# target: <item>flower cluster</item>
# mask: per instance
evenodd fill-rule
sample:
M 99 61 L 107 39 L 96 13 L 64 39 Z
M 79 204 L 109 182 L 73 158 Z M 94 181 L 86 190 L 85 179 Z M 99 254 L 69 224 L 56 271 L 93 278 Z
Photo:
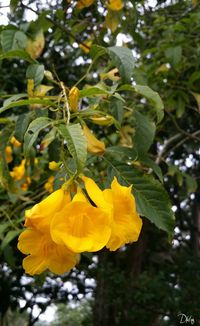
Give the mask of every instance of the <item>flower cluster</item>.
M 65 190 L 64 187 L 54 192 L 41 202 L 25 212 L 25 227 L 28 228 L 19 235 L 18 249 L 23 253 L 28 255 L 23 261 L 23 266 L 26 272 L 31 275 L 40 273 L 47 269 L 57 274 L 61 274 L 68 271 L 76 265 L 79 260 L 79 254 L 83 252 L 96 252 L 106 247 L 113 252 L 124 245 L 138 240 L 142 225 L 142 221 L 136 211 L 135 200 L 131 192 L 131 187 L 121 186 L 115 177 L 112 183 L 110 189 L 101 190 L 93 180 L 84 176 L 82 178 L 85 188 L 85 192 L 79 186 L 73 198 L 72 198 L 69 190 Z

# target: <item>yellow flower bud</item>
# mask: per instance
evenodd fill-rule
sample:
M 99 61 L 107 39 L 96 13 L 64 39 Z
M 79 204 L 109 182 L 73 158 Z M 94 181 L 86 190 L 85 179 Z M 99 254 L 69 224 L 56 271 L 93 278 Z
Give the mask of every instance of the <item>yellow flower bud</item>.
M 22 180 L 25 174 L 25 166 L 26 160 L 22 160 L 19 166 L 15 166 L 11 172 L 10 173 L 11 176 L 14 180 L 19 181 L 17 180 Z
M 120 78 L 119 73 L 117 68 L 115 68 L 106 73 L 101 73 L 100 75 L 101 79 L 105 80 L 108 79 L 113 80 L 111 81 L 116 81 L 120 80 Z
M 92 45 L 93 41 L 91 39 L 87 39 L 89 40 L 84 41 L 84 44 L 80 44 L 79 47 L 85 52 L 83 53 L 87 53 L 85 54 L 89 53 L 91 45 Z
M 54 189 L 53 190 L 53 185 L 55 178 L 56 177 L 52 176 L 50 177 L 49 177 L 47 181 L 44 185 L 44 189 L 48 191 L 50 193 L 52 193 Z
M 109 126 L 113 124 L 114 122 L 114 118 L 112 116 L 108 115 L 104 116 L 97 117 L 99 116 L 89 118 L 91 119 L 93 123 L 103 126 Z
M 12 154 L 12 150 L 11 146 L 6 146 L 5 152 L 6 158 L 6 162 L 8 163 L 12 162 L 13 158 Z
M 93 4 L 94 0 L 79 0 L 77 3 L 76 7 L 78 8 L 76 9 L 83 9 L 83 8 L 91 6 Z
M 83 127 L 83 131 L 85 136 L 87 140 L 87 148 L 88 152 L 95 154 L 99 154 L 100 155 L 104 154 L 105 150 L 105 146 L 104 142 L 98 140 L 95 136 L 90 130 L 87 126 L 86 123 Z
M 107 8 L 114 11 L 118 11 L 122 9 L 124 5 L 123 2 L 124 1 L 118 0 L 108 0 L 107 4 Z
M 52 162 L 49 162 L 49 169 L 53 171 L 55 171 L 59 170 L 59 168 L 60 164 L 54 161 L 50 161 Z
M 79 96 L 80 92 L 78 88 L 74 86 L 74 87 L 71 88 L 69 92 L 68 99 L 71 111 L 76 112 L 78 110 L 78 106 Z
M 10 142 L 14 147 L 20 148 L 22 144 L 21 145 L 21 141 L 20 143 L 14 136 L 12 136 Z

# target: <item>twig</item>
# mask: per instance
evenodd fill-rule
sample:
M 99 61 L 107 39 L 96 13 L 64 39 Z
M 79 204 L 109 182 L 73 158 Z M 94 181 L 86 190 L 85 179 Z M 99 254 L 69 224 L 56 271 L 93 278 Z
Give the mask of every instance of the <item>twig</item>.
M 89 50 L 90 50 L 90 47 L 79 39 L 79 37 L 75 36 L 70 30 L 63 25 L 49 17 L 45 17 L 45 19 L 52 23 L 53 25 L 57 27 L 62 31 L 66 33 L 76 41 L 77 43 L 82 45 Z M 21 0 L 21 3 L 22 7 L 33 12 L 37 15 L 39 15 L 37 11 L 30 7 L 26 5 L 25 6 Z
M 199 137 L 195 137 L 197 136 L 193 134 L 196 134 L 194 133 L 191 134 L 182 129 L 178 124 L 176 120 L 172 114 L 167 110 L 165 108 L 166 113 L 168 114 L 174 125 L 179 132 L 183 134 L 189 138 L 195 139 L 199 141 L 200 141 L 200 138 Z

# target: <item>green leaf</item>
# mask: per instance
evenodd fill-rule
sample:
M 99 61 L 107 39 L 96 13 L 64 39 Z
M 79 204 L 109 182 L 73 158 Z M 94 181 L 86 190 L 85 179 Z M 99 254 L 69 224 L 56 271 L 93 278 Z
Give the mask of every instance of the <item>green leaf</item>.
M 21 230 L 12 230 L 8 232 L 4 238 L 1 245 L 1 249 L 4 250 L 7 245 L 15 238 L 21 233 Z
M 154 161 L 145 154 L 142 154 L 141 156 L 140 154 L 138 160 L 145 165 L 153 170 L 153 171 L 157 176 L 162 183 L 163 181 L 163 176 L 161 168 L 154 162 L 156 161 Z
M 112 116 L 114 116 L 114 117 L 118 122 L 120 126 L 121 126 L 123 119 L 124 114 L 123 103 L 120 99 L 115 98 L 111 98 L 110 105 L 110 111 Z
M 186 182 L 187 190 L 188 193 L 191 193 L 196 191 L 198 187 L 197 181 L 196 181 L 194 177 L 193 177 L 188 174 L 184 174 Z
M 174 46 L 176 47 L 171 47 L 166 49 L 165 51 L 165 55 L 166 57 L 170 62 L 173 66 L 177 66 L 180 62 L 182 57 L 182 47 L 180 46 Z
M 24 139 L 24 150 L 25 156 L 27 156 L 32 146 L 36 140 L 40 131 L 45 128 L 46 128 L 52 124 L 53 122 L 54 121 L 46 117 L 40 117 L 31 122 L 25 134 Z
M 106 148 L 106 154 L 108 154 L 110 156 L 115 157 L 116 160 L 124 160 L 122 159 L 129 160 L 136 160 L 138 158 L 138 154 L 136 150 L 132 148 L 129 148 L 121 146 L 111 146 Z
M 3 107 L 5 107 L 11 104 L 11 103 L 16 101 L 22 98 L 27 97 L 28 97 L 28 94 L 24 93 L 21 93 L 13 95 L 6 99 L 3 103 Z
M 85 164 L 87 156 L 87 142 L 80 124 L 78 123 L 79 124 L 75 124 L 68 126 L 61 124 L 57 126 L 57 129 L 60 134 L 67 142 L 67 146 L 69 151 L 76 163 L 77 169 L 77 173 L 81 172 Z
M 23 142 L 24 138 L 24 135 L 30 123 L 33 119 L 34 115 L 34 112 L 31 111 L 31 112 L 19 115 L 17 120 L 16 122 L 14 135 L 18 141 Z
M 12 50 L 4 53 L 0 53 L 0 60 L 6 59 L 19 58 L 24 60 L 28 62 L 33 64 L 33 63 L 37 62 L 36 60 L 31 58 L 29 54 L 23 50 Z
M 11 50 L 22 49 L 26 48 L 27 38 L 24 32 L 18 30 L 12 29 L 6 29 L 1 32 L 1 43 L 3 51 L 3 52 L 7 52 Z
M 152 90 L 150 87 L 141 85 L 138 85 L 134 86 L 135 91 L 146 98 L 151 102 L 154 107 L 156 111 L 157 117 L 157 121 L 158 123 L 163 119 L 164 115 L 164 106 L 162 101 L 158 93 Z
M 152 222 L 159 228 L 167 232 L 171 235 L 173 231 L 174 225 L 174 217 L 173 213 L 171 209 L 171 204 L 167 193 L 162 185 L 150 175 L 146 175 L 129 165 L 119 163 L 121 162 L 108 161 L 115 175 L 120 178 L 118 179 L 126 185 L 133 185 L 132 190 L 135 197 L 136 201 L 137 210 L 139 214 L 146 217 Z
M 89 87 L 84 89 L 80 91 L 80 98 L 86 97 L 90 97 L 98 95 L 111 95 L 112 93 L 108 91 L 107 90 L 100 87 L 94 86 L 96 87 Z
M 156 112 L 157 120 L 158 123 L 163 119 L 164 115 L 164 106 L 162 101 L 158 93 L 154 91 L 149 87 L 144 85 L 138 85 L 134 86 L 128 85 L 122 85 L 116 90 L 119 91 L 134 91 L 141 95 L 150 101 L 150 102 L 153 106 Z
M 17 101 L 13 102 L 8 105 L 4 107 L 4 106 L 0 108 L 0 114 L 5 111 L 11 108 L 16 107 L 29 105 L 34 104 L 40 104 L 46 106 L 51 106 L 55 107 L 56 105 L 55 103 L 49 100 L 36 98 L 29 98 L 31 99 Z
M 40 64 L 34 64 L 30 65 L 27 69 L 26 74 L 26 78 L 29 79 L 33 79 L 34 81 L 34 86 L 36 86 L 40 84 L 43 79 L 44 75 L 44 65 Z
M 11 0 L 10 3 L 10 8 L 12 13 L 14 13 L 15 10 L 19 2 L 19 0 Z
M 119 71 L 121 77 L 124 82 L 129 82 L 133 74 L 133 72 L 135 65 L 135 61 L 131 50 L 125 47 L 121 47 L 117 46 L 115 47 L 111 47 L 107 48 L 107 51 L 114 64 L 115 64 Z
M 155 136 L 156 126 L 155 128 L 155 123 L 152 121 L 146 116 L 142 114 L 135 110 L 134 111 L 134 116 L 136 125 L 135 126 L 135 133 L 133 137 L 134 147 L 137 151 L 139 153 L 144 153 L 148 151 L 153 142 Z
M 112 47 L 105 48 L 94 44 L 91 48 L 90 50 L 90 54 L 94 61 L 103 55 L 108 54 L 114 65 L 118 68 L 120 76 L 124 82 L 129 82 L 133 74 L 133 72 L 135 65 L 135 61 L 131 50 L 125 47 L 116 46 Z

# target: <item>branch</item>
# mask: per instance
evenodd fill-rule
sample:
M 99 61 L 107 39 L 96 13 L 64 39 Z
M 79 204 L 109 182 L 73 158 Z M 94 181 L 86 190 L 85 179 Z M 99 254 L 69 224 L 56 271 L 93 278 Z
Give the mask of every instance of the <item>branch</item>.
M 166 113 L 168 114 L 174 125 L 179 132 L 183 134 L 189 138 L 195 139 L 199 141 L 200 141 L 200 138 L 193 134 L 196 134 L 194 133 L 191 134 L 182 129 L 178 124 L 175 118 L 169 111 L 165 109 Z
M 45 17 L 45 19 L 52 23 L 53 25 L 57 27 L 62 31 L 66 33 L 76 41 L 77 43 L 82 45 L 89 50 L 90 50 L 90 47 L 86 44 L 80 40 L 80 38 L 76 36 L 72 33 L 71 32 L 70 30 L 63 25 L 49 17 Z M 33 12 L 37 15 L 39 15 L 37 11 L 30 7 L 26 5 L 25 6 L 21 0 L 21 6 L 24 8 Z

